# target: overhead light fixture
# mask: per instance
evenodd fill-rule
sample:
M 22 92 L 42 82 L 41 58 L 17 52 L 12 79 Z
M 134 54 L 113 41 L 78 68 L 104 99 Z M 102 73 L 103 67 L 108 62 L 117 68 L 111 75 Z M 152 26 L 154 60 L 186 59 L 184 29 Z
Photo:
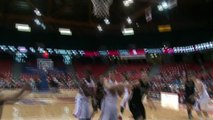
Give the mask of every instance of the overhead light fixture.
M 40 23 L 39 19 L 35 18 L 37 19 L 34 19 L 34 21 L 37 25 L 41 25 L 41 21 Z
M 38 16 L 42 16 L 41 12 L 36 8 L 34 11 L 34 13 Z
M 127 18 L 127 23 L 130 24 L 132 24 L 132 19 L 131 21 L 130 17 Z
M 124 36 L 129 35 L 134 35 L 134 31 L 133 28 L 124 28 L 122 31 L 122 33 Z
M 177 6 L 177 0 L 170 0 L 168 1 L 169 9 L 171 9 Z
M 44 24 L 41 24 L 41 26 L 45 31 L 46 27 Z
M 159 11 L 162 11 L 167 9 L 171 9 L 177 6 L 177 0 L 168 0 L 168 2 L 164 1 L 160 4 L 157 6 Z
M 110 22 L 106 17 L 104 20 L 105 24 L 109 25 L 110 23 Z
M 162 5 L 159 5 L 157 6 L 159 11 L 163 11 L 163 9 Z
M 165 2 L 161 2 L 163 3 L 161 4 L 164 9 L 168 9 L 168 7 L 169 7 L 167 2 L 163 1 Z
M 98 24 L 97 28 L 101 33 L 103 30 L 101 26 L 99 25 Z
M 125 7 L 128 7 L 133 3 L 135 2 L 132 0 L 124 0 L 123 3 Z
M 71 30 L 68 28 L 59 28 L 59 31 L 61 35 L 67 35 L 71 36 L 72 34 Z M 45 28 L 46 28 L 46 27 L 45 26 Z
M 28 24 L 22 24 L 16 23 L 15 26 L 18 31 L 27 32 L 31 32 L 31 29 Z

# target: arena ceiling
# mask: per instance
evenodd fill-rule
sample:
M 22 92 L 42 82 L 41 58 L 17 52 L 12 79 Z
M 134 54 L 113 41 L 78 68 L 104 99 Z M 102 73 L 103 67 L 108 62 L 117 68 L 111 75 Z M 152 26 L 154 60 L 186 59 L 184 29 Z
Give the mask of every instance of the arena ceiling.
M 172 45 L 181 45 L 197 43 L 203 41 L 210 40 L 213 28 L 213 0 L 177 0 L 177 6 L 169 10 L 159 12 L 156 6 L 164 0 L 134 0 L 134 3 L 128 7 L 124 7 L 123 0 L 115 0 L 110 8 L 110 25 L 106 25 L 102 19 L 97 19 L 93 14 L 93 7 L 90 0 L 0 0 L 0 25 L 3 39 L 2 43 L 21 42 L 22 44 L 26 43 L 42 43 L 55 46 L 61 44 L 61 47 L 68 47 L 81 48 L 87 46 L 87 48 L 93 48 L 97 49 L 102 46 L 107 46 L 126 47 L 130 46 L 137 47 L 156 47 L 163 44 L 168 43 Z M 15 23 L 23 23 L 31 25 L 32 33 L 17 33 L 15 29 Z M 131 27 L 135 29 L 135 35 L 127 37 L 122 36 L 121 30 L 124 26 Z M 73 36 L 70 37 L 66 36 L 61 36 L 57 33 L 59 27 L 69 28 L 72 30 Z M 166 33 L 159 33 L 158 28 L 159 25 L 171 25 L 173 31 Z M 145 10 L 150 7 L 152 10 L 152 21 L 147 22 L 145 18 Z M 37 25 L 34 21 L 37 17 L 47 27 L 44 29 Z M 36 16 L 34 12 L 36 8 L 42 13 L 41 17 Z M 132 20 L 132 24 L 128 25 L 125 19 L 129 16 Z M 96 27 L 100 24 L 103 28 L 103 32 L 99 32 Z M 115 42 L 120 45 L 115 46 Z

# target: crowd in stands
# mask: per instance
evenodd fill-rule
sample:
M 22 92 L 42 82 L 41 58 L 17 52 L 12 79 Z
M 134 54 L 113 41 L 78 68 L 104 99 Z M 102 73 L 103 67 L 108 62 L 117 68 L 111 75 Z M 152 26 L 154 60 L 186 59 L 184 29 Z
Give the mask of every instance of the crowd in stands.
M 210 96 L 213 97 L 213 70 L 211 70 L 212 63 L 207 63 L 202 67 L 206 68 L 206 72 L 202 72 L 203 68 L 196 64 L 169 64 L 161 65 L 159 70 L 159 74 L 151 77 L 150 81 L 151 83 L 151 94 L 153 98 L 160 99 L 160 92 L 162 91 L 166 92 L 170 92 L 179 94 L 180 98 L 180 102 L 182 102 L 184 98 L 183 97 L 184 86 L 182 81 L 186 75 L 186 71 L 192 71 L 197 73 L 197 77 L 201 79 L 204 82 L 208 89 Z M 58 87 L 65 89 L 75 89 L 77 86 L 76 81 L 85 78 L 83 73 L 86 69 L 91 71 L 95 80 L 99 79 L 99 76 L 105 73 L 110 67 L 109 65 L 100 65 L 102 64 L 94 65 L 85 65 L 75 64 L 74 67 L 76 73 L 67 73 L 66 71 L 52 70 L 48 71 L 47 78 L 48 82 L 50 86 L 56 81 L 58 81 Z M 40 81 L 39 75 L 35 71 L 32 75 L 32 73 L 22 73 L 18 79 L 12 77 L 11 68 L 6 68 L 12 66 L 4 64 L 0 71 L 0 88 L 18 88 L 22 86 L 26 81 L 30 81 L 32 83 L 36 86 Z M 123 65 L 116 65 L 113 69 L 117 82 L 121 82 L 126 79 L 135 80 L 140 78 L 140 70 L 144 70 L 148 72 L 152 66 L 148 64 L 125 64 Z

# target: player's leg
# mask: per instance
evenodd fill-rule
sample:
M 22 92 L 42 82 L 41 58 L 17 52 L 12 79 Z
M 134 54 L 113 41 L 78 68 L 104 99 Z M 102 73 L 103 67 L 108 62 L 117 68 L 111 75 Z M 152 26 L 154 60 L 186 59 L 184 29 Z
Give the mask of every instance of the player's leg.
M 200 105 L 199 101 L 196 101 L 195 106 L 194 108 L 200 120 L 202 120 L 201 106 Z
M 208 104 L 209 106 L 209 101 L 210 99 L 209 98 L 205 98 L 204 100 L 203 98 L 201 102 L 200 100 L 200 107 L 202 112 L 205 117 L 205 118 L 209 119 L 208 111 L 209 109 Z
M 206 120 L 210 120 L 209 115 L 207 111 L 203 111 L 203 114 L 206 118 Z
M 131 113 L 132 113 L 134 120 L 143 120 L 142 114 L 138 105 L 141 103 L 137 103 L 129 102 L 129 108 Z
M 140 105 L 140 109 L 143 120 L 146 120 L 146 113 L 145 108 L 142 102 Z
M 188 118 L 191 119 L 193 118 L 192 114 L 193 104 L 194 106 L 194 101 L 190 100 L 191 99 L 186 99 L 186 106 L 187 110 Z
M 82 105 L 81 100 L 81 95 L 78 93 L 75 98 L 75 107 L 73 115 L 77 118 L 80 116 L 81 112 L 81 103 Z

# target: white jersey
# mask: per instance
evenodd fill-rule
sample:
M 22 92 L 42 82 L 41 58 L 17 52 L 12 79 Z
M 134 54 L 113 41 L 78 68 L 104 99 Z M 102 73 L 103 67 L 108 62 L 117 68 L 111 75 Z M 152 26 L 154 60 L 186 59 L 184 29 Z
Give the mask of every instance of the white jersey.
M 102 101 L 101 109 L 102 113 L 101 116 L 101 120 L 117 120 L 118 115 L 117 112 L 117 102 L 118 96 L 117 94 L 113 94 L 108 90 L 104 88 L 106 94 L 105 95 Z M 113 82 L 109 80 L 108 82 L 111 84 L 115 84 Z
M 209 94 L 208 94 L 206 85 L 205 85 L 202 83 L 203 88 L 202 93 L 200 96 L 200 99 L 206 98 L 210 98 Z
M 118 95 L 117 94 L 113 94 L 108 90 L 104 88 L 104 89 L 106 93 L 104 97 L 104 100 L 105 98 L 108 103 L 109 102 L 117 104 Z M 118 84 L 116 83 L 115 83 L 110 80 L 109 79 L 109 83 L 112 84 Z M 109 100 L 110 101 L 108 101 L 108 100 Z
M 85 96 L 83 93 L 79 93 L 76 95 L 75 102 L 75 108 L 74 113 L 73 113 L 76 118 L 81 119 L 87 119 L 91 117 L 91 115 L 89 97 Z M 89 82 L 85 80 L 84 81 L 88 87 L 95 87 L 95 85 L 92 79 L 90 82 Z
M 200 111 L 200 110 L 204 111 L 208 111 L 209 110 L 208 106 L 210 101 L 211 100 L 209 95 L 207 91 L 207 87 L 202 83 L 201 83 L 203 87 L 202 93 L 200 94 L 198 100 L 197 98 L 197 102 L 195 106 L 195 110 Z

